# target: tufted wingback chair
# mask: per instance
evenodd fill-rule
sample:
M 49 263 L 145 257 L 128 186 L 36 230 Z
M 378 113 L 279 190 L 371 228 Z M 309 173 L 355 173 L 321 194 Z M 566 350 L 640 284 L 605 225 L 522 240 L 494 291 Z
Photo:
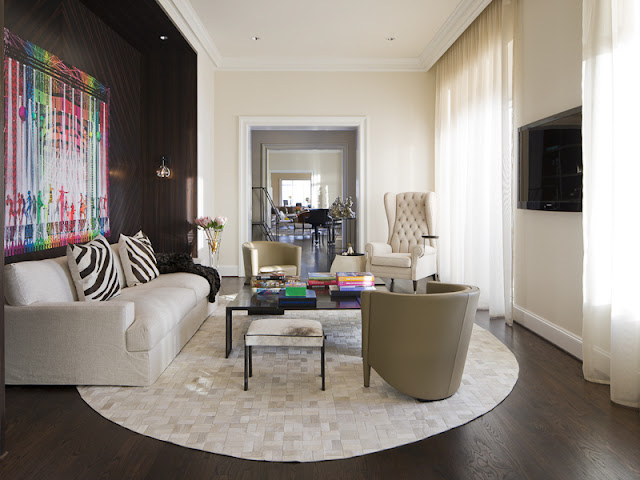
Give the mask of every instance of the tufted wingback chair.
M 437 255 L 435 239 L 428 239 L 424 242 L 423 235 L 436 235 L 436 196 L 434 192 L 407 192 L 398 194 L 386 193 L 384 197 L 384 204 L 388 222 L 389 232 L 387 243 L 368 243 L 365 247 L 367 255 L 367 271 L 379 277 L 409 279 L 413 281 L 414 292 L 417 290 L 417 280 L 433 275 L 437 280 Z

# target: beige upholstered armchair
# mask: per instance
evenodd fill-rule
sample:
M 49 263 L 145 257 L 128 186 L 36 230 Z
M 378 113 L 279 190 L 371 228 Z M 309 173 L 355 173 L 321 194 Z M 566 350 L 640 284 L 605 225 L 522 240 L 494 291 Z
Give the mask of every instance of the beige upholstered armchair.
M 389 384 L 402 393 L 421 400 L 439 400 L 453 395 L 459 388 L 464 368 L 479 297 L 479 288 L 471 286 L 428 282 L 427 294 L 412 295 L 384 292 L 362 292 L 361 298 L 362 318 L 362 347 L 364 386 L 369 387 L 371 366 Z
M 301 271 L 301 257 L 302 247 L 279 242 L 269 241 L 254 241 L 252 242 L 246 242 L 242 244 L 245 272 L 247 279 L 260 273 L 266 273 L 276 271 L 283 271 L 288 275 L 295 275 L 299 276 Z
M 397 194 L 386 193 L 384 197 L 385 208 L 388 224 L 389 234 L 387 243 L 368 243 L 365 247 L 367 255 L 367 270 L 377 276 L 391 278 L 409 279 L 413 281 L 414 292 L 417 290 L 417 280 L 433 275 L 437 280 L 437 256 L 435 238 L 423 240 L 422 235 L 436 236 L 436 196 L 434 192 L 421 193 L 417 192 L 406 192 Z

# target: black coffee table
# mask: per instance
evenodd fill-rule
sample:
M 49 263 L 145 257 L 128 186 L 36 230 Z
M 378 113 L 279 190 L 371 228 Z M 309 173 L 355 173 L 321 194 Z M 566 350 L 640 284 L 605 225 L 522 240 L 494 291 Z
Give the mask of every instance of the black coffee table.
M 347 297 L 331 298 L 328 288 L 314 288 L 317 299 L 317 303 L 315 308 L 307 308 L 295 306 L 289 306 L 283 307 L 279 306 L 278 295 L 256 295 L 250 286 L 243 286 L 234 300 L 227 305 L 226 310 L 226 355 L 227 359 L 232 349 L 232 315 L 235 310 L 247 311 L 248 315 L 283 315 L 286 310 L 338 310 L 343 309 L 347 310 L 356 309 L 360 309 L 360 297 Z M 376 290 L 381 291 L 388 291 L 384 284 L 376 284 Z

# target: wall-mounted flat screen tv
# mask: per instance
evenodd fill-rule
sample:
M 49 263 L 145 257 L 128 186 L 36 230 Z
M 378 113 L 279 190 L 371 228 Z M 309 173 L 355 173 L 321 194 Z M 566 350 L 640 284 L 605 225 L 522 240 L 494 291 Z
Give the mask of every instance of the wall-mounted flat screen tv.
M 582 121 L 581 106 L 519 128 L 519 177 L 518 208 L 523 209 L 574 212 L 582 212 L 582 140 L 581 129 Z

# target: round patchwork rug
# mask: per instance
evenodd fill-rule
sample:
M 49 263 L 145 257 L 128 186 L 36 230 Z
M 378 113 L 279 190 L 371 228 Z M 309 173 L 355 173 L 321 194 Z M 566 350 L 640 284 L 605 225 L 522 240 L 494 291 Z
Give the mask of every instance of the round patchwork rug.
M 398 392 L 387 384 L 372 369 L 370 388 L 363 387 L 361 351 L 361 319 L 359 311 L 307 311 L 287 312 L 286 316 L 321 320 L 326 336 L 326 391 L 321 391 L 320 354 L 318 348 L 255 347 L 253 354 L 253 376 L 249 380 L 249 391 L 243 391 L 243 335 L 252 319 L 269 317 L 234 314 L 233 350 L 229 358 L 224 357 L 225 325 L 224 307 L 231 297 L 221 296 L 214 312 L 154 384 L 148 387 L 77 387 L 84 401 L 104 417 L 126 428 L 147 436 L 192 448 L 246 459 L 276 461 L 314 461 L 347 458 L 411 443 L 464 424 L 493 409 L 510 393 L 518 378 L 518 364 L 513 354 L 492 334 L 475 324 L 461 387 L 452 397 L 441 401 L 423 403 Z

